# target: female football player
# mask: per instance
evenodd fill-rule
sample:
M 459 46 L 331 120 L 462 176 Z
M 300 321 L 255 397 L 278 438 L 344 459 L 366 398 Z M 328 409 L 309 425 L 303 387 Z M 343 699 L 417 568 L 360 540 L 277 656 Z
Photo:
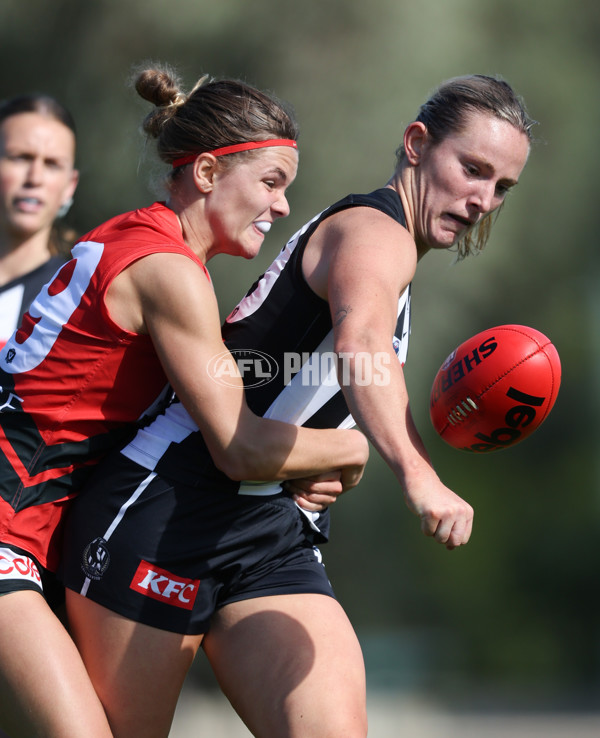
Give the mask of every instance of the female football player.
M 278 101 L 236 80 L 200 84 L 187 96 L 168 70 L 147 69 L 137 78 L 137 91 L 156 106 L 144 125 L 159 140 L 162 159 L 175 165 L 168 200 L 116 217 L 87 234 L 73 249 L 73 256 L 34 300 L 20 326 L 0 352 L 0 721 L 11 736 L 45 735 L 57 738 L 110 736 L 110 728 L 75 645 L 51 609 L 52 577 L 60 559 L 62 526 L 68 506 L 92 468 L 112 445 L 121 442 L 170 381 L 211 451 L 216 475 L 226 473 L 231 479 L 285 479 L 341 468 L 344 487 L 358 483 L 368 452 L 367 440 L 359 431 L 310 430 L 257 417 L 247 409 L 240 375 L 231 374 L 227 383 L 215 383 L 207 370 L 212 358 L 224 353 L 216 298 L 204 263 L 220 252 L 250 258 L 258 253 L 271 222 L 289 213 L 285 192 L 297 173 L 297 125 Z M 184 602 L 190 591 L 184 588 L 175 601 Z
M 78 182 L 78 173 L 75 167 L 75 151 L 76 143 L 75 124 L 69 112 L 54 97 L 38 94 L 28 94 L 15 97 L 0 104 L 0 347 L 11 336 L 31 302 L 41 288 L 65 261 L 73 242 L 67 241 L 62 219 L 69 207 Z
M 105 464 L 73 506 L 65 555 L 67 598 L 76 640 L 117 738 L 167 736 L 184 676 L 201 644 L 225 694 L 253 734 L 264 738 L 321 737 L 363 738 L 367 732 L 365 674 L 360 647 L 350 622 L 335 598 L 315 545 L 327 539 L 328 519 L 320 498 L 294 484 L 298 504 L 277 484 L 246 484 L 228 479 L 210 460 L 210 437 L 196 428 L 185 409 L 186 393 Z M 394 173 L 376 192 L 346 196 L 310 221 L 291 240 L 227 319 L 223 336 L 232 353 L 269 355 L 282 371 L 267 383 L 245 375 L 247 403 L 259 414 L 313 427 L 347 427 L 355 420 L 396 475 L 409 508 L 420 518 L 422 531 L 450 549 L 466 544 L 472 531 L 473 509 L 438 478 L 413 422 L 403 375 L 410 324 L 410 285 L 420 259 L 431 250 L 457 249 L 460 257 L 484 247 L 493 215 L 518 181 L 529 154 L 531 121 L 510 86 L 502 80 L 477 75 L 450 80 L 436 91 L 405 130 Z M 194 148 L 175 164 L 183 182 L 190 184 L 204 165 L 202 149 Z

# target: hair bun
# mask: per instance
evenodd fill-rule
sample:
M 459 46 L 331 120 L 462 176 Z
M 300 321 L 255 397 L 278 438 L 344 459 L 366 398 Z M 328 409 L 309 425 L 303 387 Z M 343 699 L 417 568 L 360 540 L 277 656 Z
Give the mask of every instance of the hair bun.
M 143 122 L 143 128 L 145 132 L 155 138 L 159 136 L 163 127 L 181 105 L 187 101 L 188 97 L 181 88 L 180 80 L 173 70 L 167 66 L 152 68 L 147 68 L 138 72 L 135 78 L 135 89 L 141 97 L 154 105 L 155 110 L 148 114 Z

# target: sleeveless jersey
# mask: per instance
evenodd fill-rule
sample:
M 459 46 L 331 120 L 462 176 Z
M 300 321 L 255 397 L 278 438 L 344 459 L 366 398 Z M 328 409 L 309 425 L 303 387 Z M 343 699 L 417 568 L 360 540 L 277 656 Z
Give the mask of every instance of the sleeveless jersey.
M 54 256 L 32 271 L 20 276 L 0 287 L 0 349 L 18 327 L 25 312 L 42 287 L 51 280 L 55 273 L 65 262 L 67 258 L 60 256 Z
M 87 234 L 72 250 L 73 256 L 35 298 L 19 327 L 0 352 L 0 541 L 16 545 L 34 555 L 43 566 L 52 569 L 56 566 L 58 526 L 69 500 L 84 481 L 90 469 L 109 448 L 120 442 L 157 398 L 167 381 L 149 336 L 127 332 L 111 320 L 105 301 L 106 292 L 115 277 L 133 262 L 149 254 L 165 252 L 184 254 L 206 271 L 200 261 L 184 243 L 177 216 L 163 204 L 157 203 L 147 208 L 118 216 Z
M 248 405 L 258 415 L 315 428 L 350 427 L 354 424 L 336 377 L 333 356 L 333 330 L 328 303 L 313 292 L 302 275 L 302 255 L 309 238 L 321 222 L 333 214 L 351 207 L 372 207 L 388 215 L 404 226 L 405 222 L 400 196 L 387 187 L 366 195 L 349 195 L 315 217 L 291 238 L 275 260 L 228 317 L 223 327 L 224 341 L 237 362 L 244 381 Z M 147 427 L 139 431 L 123 451 L 128 458 L 166 478 L 189 485 L 218 484 L 224 489 L 246 494 L 274 495 L 282 492 L 279 483 L 234 483 L 214 466 L 196 424 L 175 397 L 170 406 Z M 410 326 L 410 285 L 399 298 L 397 325 L 393 343 L 398 358 L 403 364 L 406 359 Z M 226 381 L 228 354 L 216 358 L 211 370 L 217 381 Z

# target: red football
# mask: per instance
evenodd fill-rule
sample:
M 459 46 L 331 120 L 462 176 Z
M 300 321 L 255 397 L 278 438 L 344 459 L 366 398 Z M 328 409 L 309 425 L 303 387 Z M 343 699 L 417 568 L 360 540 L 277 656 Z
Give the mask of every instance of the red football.
M 437 373 L 432 387 L 430 399 L 430 415 L 434 428 L 443 439 L 454 448 L 479 453 L 489 452 L 505 448 L 521 441 L 529 435 L 544 421 L 554 404 L 559 390 L 561 375 L 561 366 L 557 350 L 547 337 L 535 329 L 519 325 L 502 325 L 479 333 L 463 343 L 448 356 Z

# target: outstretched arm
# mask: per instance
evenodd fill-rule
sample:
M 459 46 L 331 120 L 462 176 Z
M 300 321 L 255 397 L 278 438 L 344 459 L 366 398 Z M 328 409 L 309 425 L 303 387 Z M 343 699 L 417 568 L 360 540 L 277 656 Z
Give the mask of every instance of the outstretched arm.
M 435 471 L 412 417 L 403 371 L 392 348 L 392 338 L 396 324 L 398 298 L 413 278 L 417 261 L 415 245 L 409 233 L 392 219 L 372 209 L 354 208 L 333 216 L 322 224 L 308 246 L 305 258 L 305 274 L 312 288 L 328 300 L 334 325 L 335 349 L 339 362 L 344 394 L 354 418 L 399 480 L 409 509 L 420 517 L 423 532 L 449 548 L 465 544 L 471 535 L 473 515 L 472 507 L 442 483 Z M 364 382 L 364 366 L 356 358 L 366 356 L 371 358 L 373 368 L 385 366 L 388 371 L 376 381 Z

